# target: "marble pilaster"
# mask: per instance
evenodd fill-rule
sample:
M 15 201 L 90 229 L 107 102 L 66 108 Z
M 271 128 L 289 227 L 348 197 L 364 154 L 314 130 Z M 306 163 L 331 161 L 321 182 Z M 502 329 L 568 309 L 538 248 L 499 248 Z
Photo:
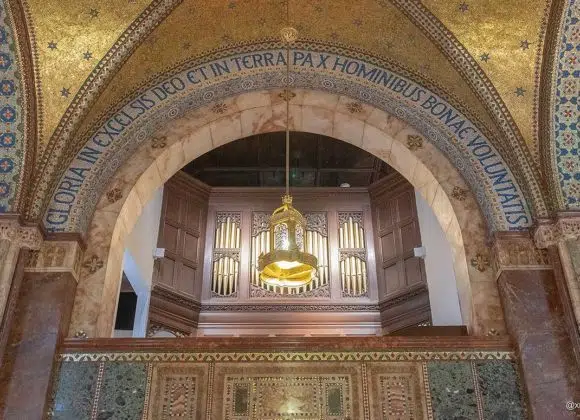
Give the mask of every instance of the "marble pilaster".
M 492 263 L 497 274 L 497 280 L 508 330 L 515 342 L 518 351 L 524 384 L 528 397 L 529 411 L 533 418 L 543 419 L 548 418 L 558 419 L 573 418 L 573 414 L 566 410 L 565 403 L 569 401 L 577 401 L 580 397 L 580 376 L 576 362 L 561 300 L 557 288 L 553 261 L 546 250 L 536 248 L 530 234 L 521 232 L 500 232 L 494 236 Z
M 74 298 L 82 252 L 82 247 L 77 240 L 45 240 L 38 244 L 37 249 L 28 251 L 26 257 L 19 259 L 17 270 L 21 273 L 10 292 L 10 322 L 6 324 L 6 349 L 3 354 L 0 372 L 0 418 L 44 418 L 46 414 L 46 405 L 52 383 L 53 363 L 58 346 L 67 332 Z M 14 288 L 16 282 L 18 291 Z

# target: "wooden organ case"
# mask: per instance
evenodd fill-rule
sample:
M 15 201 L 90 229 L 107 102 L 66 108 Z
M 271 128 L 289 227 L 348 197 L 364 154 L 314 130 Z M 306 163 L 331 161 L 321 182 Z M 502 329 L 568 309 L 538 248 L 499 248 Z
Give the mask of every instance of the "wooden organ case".
M 421 245 L 412 187 L 398 174 L 391 175 L 376 188 L 297 188 L 292 191 L 295 206 L 306 218 L 305 250 L 318 258 L 316 276 L 310 284 L 296 288 L 269 286 L 260 281 L 257 265 L 259 255 L 269 249 L 271 239 L 268 224 L 270 214 L 279 204 L 283 190 L 278 188 L 212 188 L 180 172 L 166 184 L 158 247 L 167 249 L 165 257 L 157 261 L 150 312 L 151 330 L 166 329 L 180 335 L 371 335 L 409 326 L 429 320 L 428 297 L 422 260 L 409 255 L 409 247 Z M 403 246 L 387 246 L 384 208 L 388 208 L 391 216 L 398 215 L 396 233 Z M 395 269 L 390 269 L 386 262 L 394 262 Z M 394 191 L 384 185 L 397 185 Z

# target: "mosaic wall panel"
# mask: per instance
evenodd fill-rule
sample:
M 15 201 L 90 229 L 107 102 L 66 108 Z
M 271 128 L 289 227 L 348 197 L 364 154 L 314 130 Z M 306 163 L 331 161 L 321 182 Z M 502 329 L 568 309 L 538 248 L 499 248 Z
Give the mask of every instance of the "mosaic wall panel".
M 580 208 L 580 166 L 579 161 L 580 139 L 579 133 L 580 109 L 579 99 L 580 85 L 580 32 L 578 28 L 580 23 L 580 2 L 576 0 L 568 0 L 565 8 L 562 22 L 560 46 L 557 61 L 557 70 L 555 74 L 555 94 L 553 114 L 553 125 L 555 139 L 554 156 L 555 161 L 565 207 L 570 208 Z
M 24 148 L 24 122 L 22 105 L 24 101 L 22 91 L 21 73 L 13 29 L 6 6 L 5 1 L 0 1 L 0 70 L 2 77 L 0 83 L 0 118 L 1 122 L 0 135 L 0 213 L 8 212 L 12 209 L 16 196 L 16 190 L 20 177 Z
M 454 351 L 440 352 L 422 351 L 330 352 L 191 353 L 165 352 L 145 353 L 69 353 L 60 355 L 60 365 L 55 378 L 55 389 L 51 411 L 53 419 L 148 419 L 152 420 L 203 419 L 228 420 L 318 419 L 335 420 L 358 419 L 526 419 L 512 352 L 476 351 Z

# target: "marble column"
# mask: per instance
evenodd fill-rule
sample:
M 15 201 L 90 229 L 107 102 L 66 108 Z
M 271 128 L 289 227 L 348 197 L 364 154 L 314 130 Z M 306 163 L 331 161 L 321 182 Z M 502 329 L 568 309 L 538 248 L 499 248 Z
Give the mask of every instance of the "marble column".
M 14 418 L 41 419 L 46 417 L 46 405 L 49 398 L 53 368 L 57 347 L 68 331 L 82 254 L 82 249 L 76 241 L 43 241 L 40 250 L 29 252 L 19 293 L 16 302 L 8 337 L 8 342 L 0 371 L 0 418 L 10 419 Z
M 576 418 L 576 413 L 566 410 L 566 401 L 580 401 L 580 373 L 576 364 L 569 333 L 566 324 L 563 307 L 557 288 L 555 274 L 547 250 L 537 249 L 528 233 L 503 232 L 495 235 L 493 247 L 493 261 L 508 331 L 513 338 L 518 351 L 523 382 L 527 392 L 528 406 L 531 417 L 537 419 L 559 419 Z

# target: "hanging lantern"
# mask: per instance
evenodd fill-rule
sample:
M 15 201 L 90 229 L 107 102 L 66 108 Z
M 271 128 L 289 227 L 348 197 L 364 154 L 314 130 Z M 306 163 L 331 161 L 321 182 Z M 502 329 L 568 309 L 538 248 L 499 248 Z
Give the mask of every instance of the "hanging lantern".
M 295 287 L 304 285 L 311 282 L 318 263 L 316 256 L 304 252 L 305 220 L 301 213 L 292 206 L 292 198 L 289 194 L 282 198 L 283 205 L 274 211 L 270 219 L 270 252 L 260 255 L 258 262 L 261 280 L 267 284 L 286 287 Z

